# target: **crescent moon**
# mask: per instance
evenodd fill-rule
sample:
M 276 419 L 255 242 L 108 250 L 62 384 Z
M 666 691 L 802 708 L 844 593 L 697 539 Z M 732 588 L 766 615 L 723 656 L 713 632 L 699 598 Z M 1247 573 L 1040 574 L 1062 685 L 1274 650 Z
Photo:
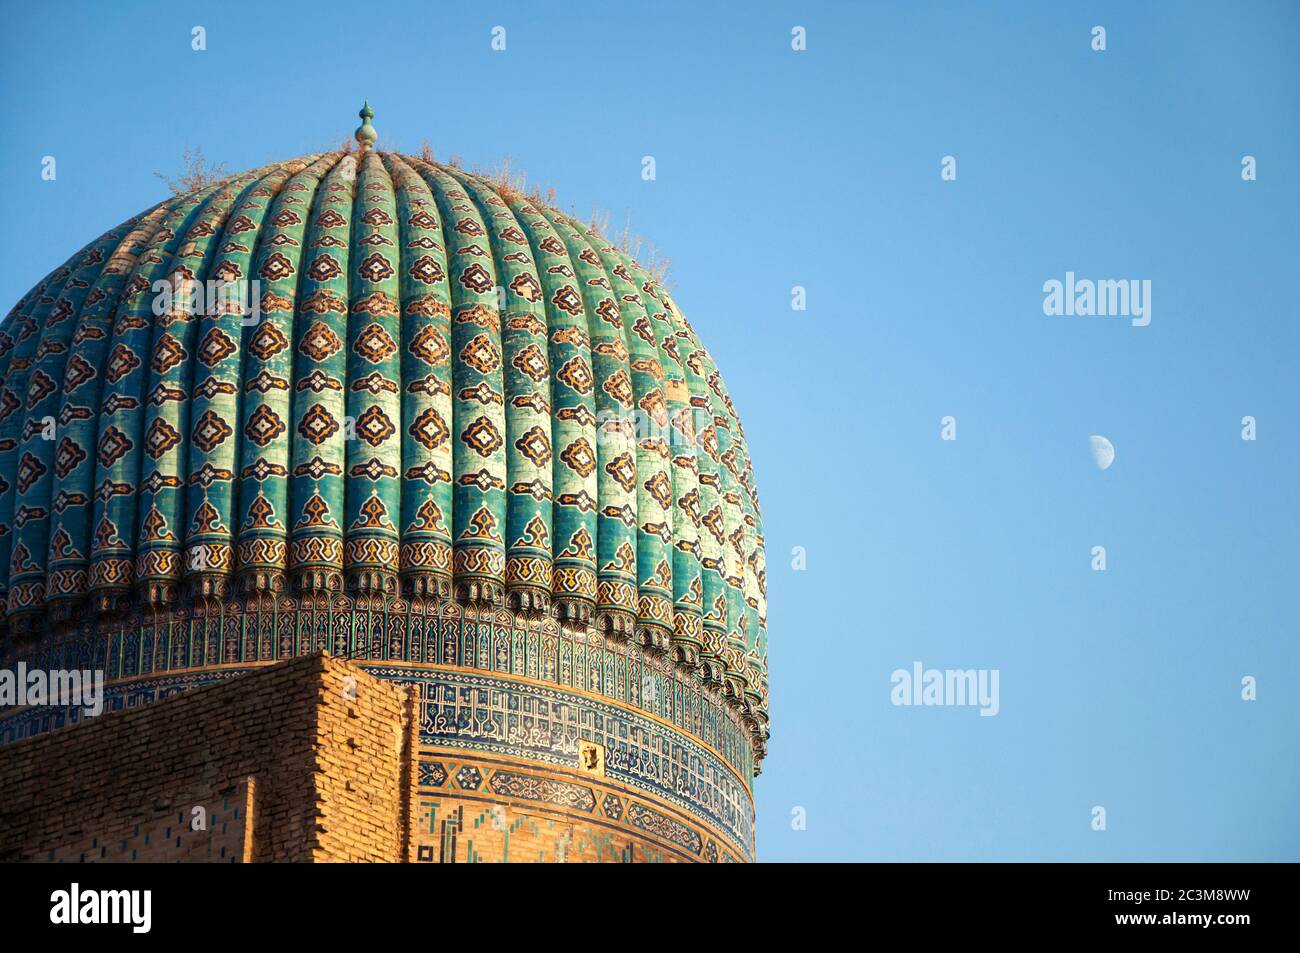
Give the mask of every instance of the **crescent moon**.
M 1090 449 L 1094 462 L 1099 469 L 1104 471 L 1110 467 L 1114 461 L 1115 455 L 1115 449 L 1110 440 L 1100 435 L 1090 435 L 1089 440 Z

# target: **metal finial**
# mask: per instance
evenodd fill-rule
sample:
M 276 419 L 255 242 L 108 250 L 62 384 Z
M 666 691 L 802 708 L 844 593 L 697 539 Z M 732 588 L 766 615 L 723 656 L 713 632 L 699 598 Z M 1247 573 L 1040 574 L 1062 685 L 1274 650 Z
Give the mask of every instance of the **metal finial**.
M 358 114 L 362 120 L 362 124 L 355 132 L 355 137 L 363 150 L 373 145 L 377 138 L 377 134 L 370 120 L 374 117 L 374 113 L 366 100 Z

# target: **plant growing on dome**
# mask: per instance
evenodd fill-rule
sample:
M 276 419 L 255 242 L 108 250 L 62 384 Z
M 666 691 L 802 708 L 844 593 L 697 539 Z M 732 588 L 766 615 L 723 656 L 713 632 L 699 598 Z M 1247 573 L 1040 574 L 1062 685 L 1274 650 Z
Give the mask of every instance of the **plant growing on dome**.
M 172 193 L 178 195 L 200 190 L 228 176 L 229 172 L 224 162 L 220 163 L 209 162 L 204 155 L 202 146 L 185 146 L 183 153 L 183 170 L 174 178 L 161 172 L 153 173 L 165 183 Z

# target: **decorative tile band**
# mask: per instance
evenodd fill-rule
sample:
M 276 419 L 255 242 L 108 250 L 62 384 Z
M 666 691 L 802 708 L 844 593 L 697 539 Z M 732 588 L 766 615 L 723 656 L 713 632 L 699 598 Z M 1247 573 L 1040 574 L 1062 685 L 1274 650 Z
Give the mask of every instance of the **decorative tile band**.
M 108 627 L 84 624 L 62 639 L 42 641 L 21 653 L 29 669 L 103 669 L 108 687 L 107 707 L 130 706 L 149 699 L 152 693 L 207 683 L 218 673 L 321 651 L 375 665 L 397 679 L 428 668 L 474 670 L 533 681 L 606 699 L 620 710 L 637 711 L 667 723 L 716 752 L 749 787 L 754 773 L 754 740 L 739 716 L 716 691 L 676 667 L 669 658 L 592 631 L 563 628 L 553 620 L 526 620 L 507 611 L 478 611 L 453 605 L 425 613 L 394 599 L 387 608 L 366 608 L 343 596 L 327 606 L 314 607 L 283 598 L 274 608 L 249 608 L 233 603 L 200 614 L 184 609 L 156 618 L 136 614 Z M 8 714 L 0 710 L 0 743 L 76 720 L 59 709 Z M 632 773 L 649 770 L 634 759 L 621 767 Z
M 419 862 L 620 862 L 645 861 L 730 862 L 752 860 L 752 848 L 739 849 L 728 835 L 694 817 L 650 800 L 644 794 L 618 786 L 616 779 L 597 775 L 582 777 L 566 772 L 560 777 L 544 766 L 510 759 L 499 761 L 436 748 L 421 749 L 417 811 L 413 820 L 413 856 Z
M 422 744 L 509 756 L 580 771 L 580 751 L 583 741 L 601 746 L 605 779 L 652 795 L 700 819 L 707 826 L 728 834 L 747 856 L 754 852 L 754 807 L 748 788 L 715 753 L 681 731 L 615 704 L 554 688 L 466 672 L 417 671 L 367 665 L 371 674 L 419 686 L 419 727 Z M 648 814 L 639 826 L 653 824 Z

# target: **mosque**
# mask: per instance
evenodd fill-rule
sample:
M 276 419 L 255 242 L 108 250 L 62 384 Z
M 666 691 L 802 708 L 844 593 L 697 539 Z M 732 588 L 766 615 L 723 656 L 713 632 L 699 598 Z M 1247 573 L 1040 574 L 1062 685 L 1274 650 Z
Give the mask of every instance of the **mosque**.
M 278 162 L 172 197 L 96 238 L 39 282 L 0 323 L 0 669 L 103 673 L 102 715 L 68 703 L 0 708 L 0 861 L 202 860 L 559 861 L 751 861 L 754 857 L 754 786 L 769 740 L 764 535 L 744 430 L 718 368 L 683 312 L 652 274 L 589 226 L 500 181 L 422 157 L 379 150 L 368 104 L 349 148 Z

